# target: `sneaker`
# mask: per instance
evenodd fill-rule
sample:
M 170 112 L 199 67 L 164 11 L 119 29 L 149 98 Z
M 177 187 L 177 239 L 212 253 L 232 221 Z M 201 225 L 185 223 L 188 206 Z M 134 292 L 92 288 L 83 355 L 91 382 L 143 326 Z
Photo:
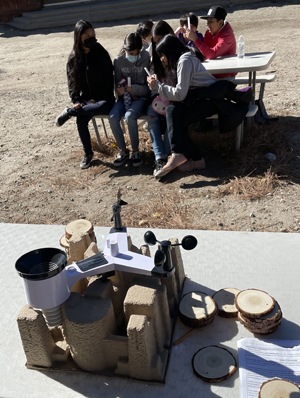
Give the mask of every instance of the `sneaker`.
M 94 153 L 93 153 L 89 155 L 87 155 L 85 154 L 81 163 L 80 164 L 80 168 L 83 169 L 87 169 L 89 167 L 92 160 L 94 156 Z
M 190 159 L 185 163 L 179 166 L 178 169 L 181 172 L 191 172 L 191 171 L 204 169 L 206 166 L 204 158 L 201 159 L 197 161 Z
M 157 159 L 159 160 L 155 160 L 154 169 L 154 170 L 153 174 L 155 178 L 159 178 L 156 176 L 159 175 L 160 172 L 165 165 L 166 163 L 166 159 Z
M 126 151 L 121 150 L 117 155 L 113 163 L 114 166 L 119 167 L 123 166 L 127 161 L 129 158 L 129 154 L 128 150 L 124 150 Z
M 183 154 L 179 153 L 172 153 L 168 158 L 168 160 L 166 164 L 156 176 L 156 178 L 160 178 L 164 176 L 174 169 L 178 167 L 187 161 L 186 157 Z
M 66 121 L 70 119 L 71 116 L 69 115 L 68 110 L 70 108 L 65 108 L 63 112 L 56 118 L 55 123 L 57 127 L 59 127 L 63 125 Z
M 135 151 L 134 153 L 133 151 L 131 158 L 133 166 L 136 167 L 140 166 L 143 163 L 143 159 L 141 153 L 139 151 Z

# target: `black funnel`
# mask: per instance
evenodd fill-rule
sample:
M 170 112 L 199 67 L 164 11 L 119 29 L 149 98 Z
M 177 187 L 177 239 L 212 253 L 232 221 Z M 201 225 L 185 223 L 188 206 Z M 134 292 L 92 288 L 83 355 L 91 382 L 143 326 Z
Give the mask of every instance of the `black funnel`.
M 15 267 L 20 276 L 26 279 L 35 280 L 40 280 L 47 279 L 59 273 L 64 269 L 67 264 L 67 254 L 59 249 L 53 248 L 41 248 L 27 253 L 20 257 L 16 262 Z

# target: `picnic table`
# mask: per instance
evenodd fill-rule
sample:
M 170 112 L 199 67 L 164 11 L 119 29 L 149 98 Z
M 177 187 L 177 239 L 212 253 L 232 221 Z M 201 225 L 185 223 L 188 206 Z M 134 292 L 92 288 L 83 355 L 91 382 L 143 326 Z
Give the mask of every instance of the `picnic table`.
M 237 55 L 227 55 L 218 57 L 214 59 L 204 61 L 203 64 L 208 71 L 212 74 L 234 73 L 249 72 L 249 85 L 252 86 L 253 92 L 252 104 L 256 103 L 255 102 L 255 97 L 256 73 L 258 71 L 264 70 L 268 68 L 276 54 L 275 52 L 256 52 L 252 53 L 246 53 L 243 58 L 238 58 Z

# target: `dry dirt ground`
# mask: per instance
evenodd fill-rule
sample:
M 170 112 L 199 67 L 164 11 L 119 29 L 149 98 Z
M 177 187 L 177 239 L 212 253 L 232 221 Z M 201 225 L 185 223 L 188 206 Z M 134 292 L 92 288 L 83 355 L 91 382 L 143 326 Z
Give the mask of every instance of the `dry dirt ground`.
M 72 47 L 72 27 L 24 32 L 0 24 L 0 158 L 1 162 L 0 221 L 10 223 L 64 224 L 78 218 L 87 218 L 98 226 L 111 226 L 111 205 L 115 202 L 118 188 L 122 189 L 122 198 L 129 204 L 123 208 L 123 223 L 128 226 L 199 229 L 217 229 L 247 231 L 269 231 L 300 232 L 299 186 L 300 178 L 300 124 L 299 83 L 300 79 L 299 56 L 300 31 L 297 23 L 300 19 L 300 6 L 297 1 L 287 3 L 275 1 L 230 8 L 228 18 L 237 36 L 243 33 L 246 44 L 246 52 L 263 51 L 276 51 L 276 56 L 267 72 L 276 72 L 277 80 L 266 87 L 265 106 L 270 116 L 279 118 L 268 125 L 254 126 L 251 133 L 246 133 L 244 146 L 237 157 L 233 150 L 234 136 L 221 139 L 216 130 L 198 134 L 198 143 L 205 155 L 207 168 L 201 172 L 184 174 L 174 171 L 160 181 L 155 180 L 152 175 L 153 156 L 148 133 L 141 125 L 141 148 L 146 159 L 142 167 L 135 169 L 129 164 L 123 170 L 116 170 L 111 166 L 116 150 L 110 130 L 105 154 L 96 151 L 92 167 L 87 170 L 80 170 L 79 165 L 83 156 L 74 118 L 59 129 L 54 124 L 55 118 L 69 103 L 65 67 L 68 55 Z M 116 23 L 94 23 L 99 41 L 108 49 L 112 58 L 116 56 L 121 47 L 125 34 L 135 29 L 139 20 L 135 19 Z M 165 19 L 175 28 L 178 24 L 180 13 L 156 16 L 154 20 Z M 264 158 L 267 152 L 276 153 L 277 161 L 271 163 Z M 201 20 L 199 30 L 204 33 L 206 24 Z

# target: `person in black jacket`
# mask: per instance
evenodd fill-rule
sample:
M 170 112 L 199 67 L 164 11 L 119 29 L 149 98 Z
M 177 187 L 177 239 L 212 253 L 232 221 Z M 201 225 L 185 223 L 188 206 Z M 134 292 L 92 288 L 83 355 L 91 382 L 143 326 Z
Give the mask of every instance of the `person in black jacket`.
M 80 166 L 83 169 L 88 168 L 93 158 L 93 154 L 88 124 L 92 117 L 101 114 L 109 114 L 115 102 L 114 93 L 114 88 L 113 67 L 111 59 L 107 51 L 97 40 L 95 36 L 95 31 L 91 23 L 81 20 L 76 23 L 74 30 L 74 44 L 73 49 L 68 59 L 67 68 L 67 73 L 69 93 L 71 99 L 74 105 L 70 108 L 66 108 L 56 119 L 56 125 L 61 126 L 71 117 L 77 117 L 77 125 L 78 131 L 83 147 L 85 154 Z

